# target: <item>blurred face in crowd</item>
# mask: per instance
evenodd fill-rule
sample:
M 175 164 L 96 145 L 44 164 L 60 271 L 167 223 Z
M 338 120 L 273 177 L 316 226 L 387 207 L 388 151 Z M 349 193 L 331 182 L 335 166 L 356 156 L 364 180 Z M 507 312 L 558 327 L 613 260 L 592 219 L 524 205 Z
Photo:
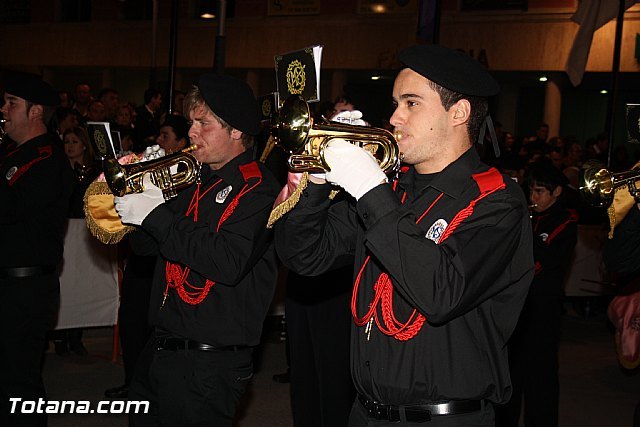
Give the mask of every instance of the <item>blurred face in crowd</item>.
M 123 127 L 130 127 L 132 120 L 131 112 L 128 106 L 122 106 L 118 107 L 115 119 L 116 124 Z
M 184 148 L 186 144 L 185 138 L 178 139 L 172 126 L 161 126 L 158 137 L 156 139 L 156 143 L 162 148 L 166 151 L 166 154 L 170 154 L 180 150 Z
M 86 148 L 79 137 L 75 134 L 69 131 L 64 137 L 64 149 L 65 153 L 72 164 L 76 162 L 82 163 L 82 159 Z
M 535 184 L 529 187 L 530 191 L 530 200 L 531 204 L 537 205 L 532 209 L 536 212 L 544 212 L 549 208 L 555 203 L 562 192 L 562 186 L 557 186 L 553 191 L 549 191 L 546 187 Z
M 70 113 L 59 123 L 58 130 L 60 134 L 64 134 L 64 132 L 68 130 L 78 126 L 79 124 L 77 115 L 73 113 Z
M 106 118 L 106 111 L 104 105 L 101 101 L 93 101 L 89 106 L 87 113 L 87 118 L 91 121 L 104 121 Z
M 225 128 L 205 105 L 198 105 L 189 112 L 189 118 L 191 125 L 188 133 L 191 143 L 197 145 L 198 149 L 191 153 L 199 162 L 207 164 L 214 170 L 219 169 L 242 152 L 245 151 L 241 144 L 242 132 L 235 129 Z
M 90 102 L 92 97 L 91 94 L 90 86 L 85 84 L 81 84 L 76 87 L 76 101 L 77 103 L 82 105 L 86 105 Z
M 119 102 L 119 97 L 118 93 L 114 92 L 107 92 L 102 98 L 101 100 L 109 116 L 110 115 L 115 115 Z
M 159 94 L 158 95 L 152 98 L 149 104 L 149 108 L 153 111 L 158 111 L 160 108 L 162 104 L 162 96 L 163 95 Z

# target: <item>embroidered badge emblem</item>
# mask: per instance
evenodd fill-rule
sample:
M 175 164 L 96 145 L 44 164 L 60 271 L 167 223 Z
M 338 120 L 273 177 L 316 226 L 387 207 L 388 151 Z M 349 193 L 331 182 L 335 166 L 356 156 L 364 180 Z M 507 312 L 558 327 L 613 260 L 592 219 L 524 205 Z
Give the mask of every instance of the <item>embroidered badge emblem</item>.
M 218 192 L 216 196 L 216 203 L 220 203 L 218 204 L 224 203 L 225 200 L 232 190 L 232 186 L 228 186 L 219 192 Z
M 546 242 L 549 236 L 548 233 L 542 233 L 539 235 L 542 241 L 545 242 Z
M 443 233 L 449 224 L 443 219 L 437 219 L 431 226 L 427 232 L 425 236 L 426 238 L 438 243 Z
M 10 179 L 14 176 L 18 169 L 18 167 L 14 166 L 13 166 L 6 172 L 6 176 L 5 176 L 7 180 L 12 180 Z

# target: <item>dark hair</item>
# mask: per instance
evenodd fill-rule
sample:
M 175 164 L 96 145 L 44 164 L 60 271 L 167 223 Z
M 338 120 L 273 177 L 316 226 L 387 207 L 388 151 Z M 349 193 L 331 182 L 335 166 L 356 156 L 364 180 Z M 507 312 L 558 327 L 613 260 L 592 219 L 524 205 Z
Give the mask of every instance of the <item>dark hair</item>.
M 119 92 L 112 88 L 104 88 L 99 92 L 98 97 L 98 99 L 102 100 L 107 94 L 111 93 L 118 94 L 118 93 Z
M 161 127 L 168 126 L 172 128 L 178 140 L 185 138 L 188 142 L 188 134 L 189 126 L 186 119 L 182 116 L 172 115 L 167 115 L 166 120 L 162 123 Z
M 213 112 L 204 98 L 198 86 L 194 85 L 190 89 L 185 96 L 183 115 L 188 116 L 194 110 L 197 108 L 202 107 L 212 114 L 215 120 L 225 129 L 229 132 L 234 128 Z M 254 137 L 242 131 L 242 144 L 246 150 L 252 149 L 254 145 Z
M 469 120 L 467 123 L 467 131 L 471 144 L 477 142 L 481 128 L 484 124 L 484 122 L 488 113 L 488 102 L 486 98 L 474 96 L 470 96 L 459 93 L 443 87 L 436 83 L 428 80 L 428 84 L 430 88 L 439 94 L 443 108 L 447 111 L 457 102 L 462 99 L 467 99 L 471 106 L 471 112 Z
M 152 88 L 150 88 L 144 91 L 144 103 L 147 104 L 155 97 L 159 95 L 161 95 L 161 91 L 158 89 Z
M 543 157 L 531 164 L 528 171 L 525 179 L 528 186 L 541 186 L 552 192 L 558 186 L 565 187 L 568 183 L 568 179 L 559 169 L 554 166 L 548 158 Z

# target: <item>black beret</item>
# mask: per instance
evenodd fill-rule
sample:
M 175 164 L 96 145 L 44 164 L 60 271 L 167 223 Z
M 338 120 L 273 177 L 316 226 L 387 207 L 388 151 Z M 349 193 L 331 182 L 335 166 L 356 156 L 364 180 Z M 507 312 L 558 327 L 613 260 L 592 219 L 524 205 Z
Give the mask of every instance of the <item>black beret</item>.
M 196 84 L 210 109 L 219 117 L 232 127 L 249 135 L 257 135 L 260 131 L 260 126 L 258 105 L 253 92 L 246 82 L 229 76 L 210 73 L 200 76 Z
M 495 96 L 500 89 L 498 84 L 485 68 L 472 57 L 462 52 L 438 45 L 414 45 L 400 52 L 398 57 L 399 61 L 409 68 L 445 88 L 465 95 L 483 97 Z
M 13 73 L 6 76 L 5 81 L 5 92 L 24 99 L 35 104 L 50 106 L 55 106 L 59 105 L 60 101 L 59 95 L 51 86 L 36 75 L 24 73 Z

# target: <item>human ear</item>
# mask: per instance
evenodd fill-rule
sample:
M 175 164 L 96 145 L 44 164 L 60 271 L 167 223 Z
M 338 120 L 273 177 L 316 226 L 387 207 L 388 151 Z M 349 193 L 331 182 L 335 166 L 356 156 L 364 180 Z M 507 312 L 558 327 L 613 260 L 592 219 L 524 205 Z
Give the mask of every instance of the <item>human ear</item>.
M 562 186 L 558 186 L 553 190 L 552 194 L 555 198 L 559 197 L 562 193 Z
M 470 118 L 471 108 L 469 101 L 465 99 L 461 99 L 452 106 L 451 109 L 453 112 L 452 118 L 454 122 L 454 125 L 466 124 Z

